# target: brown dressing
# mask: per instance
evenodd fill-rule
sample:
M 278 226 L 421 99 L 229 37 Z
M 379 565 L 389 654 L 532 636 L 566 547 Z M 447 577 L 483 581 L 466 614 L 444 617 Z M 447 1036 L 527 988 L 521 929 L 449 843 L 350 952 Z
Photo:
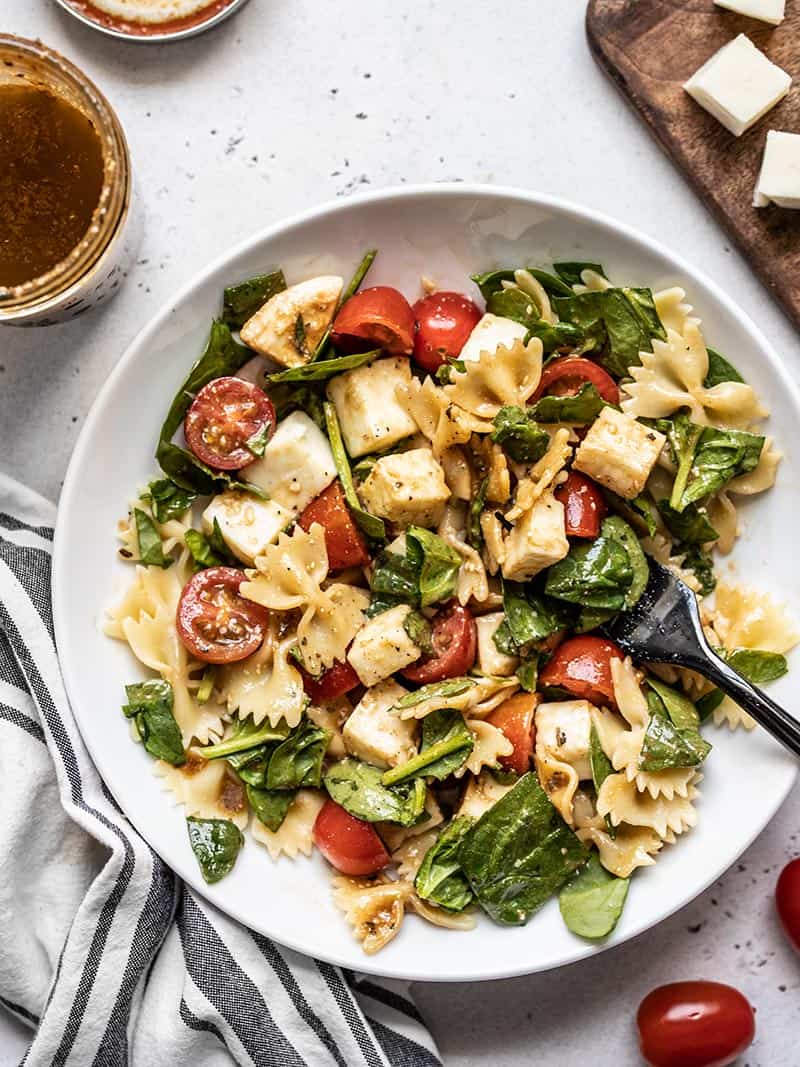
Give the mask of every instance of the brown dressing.
M 99 133 L 90 120 L 65 99 L 42 88 L 21 84 L 0 86 L 0 286 L 12 286 L 31 281 L 50 270 L 76 247 L 88 230 L 104 184 L 104 159 Z

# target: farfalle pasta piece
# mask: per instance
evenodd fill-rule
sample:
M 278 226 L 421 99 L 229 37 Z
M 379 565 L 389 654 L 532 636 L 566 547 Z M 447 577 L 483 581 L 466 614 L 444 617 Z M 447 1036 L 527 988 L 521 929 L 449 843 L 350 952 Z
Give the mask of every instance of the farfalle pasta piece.
M 267 546 L 262 554 L 255 559 L 256 570 L 248 572 L 249 580 L 241 585 L 239 592 L 243 596 L 274 611 L 288 611 L 294 609 L 314 609 L 318 606 L 330 607 L 330 600 L 320 587 L 329 572 L 324 528 L 315 522 L 307 533 L 300 525 L 294 527 L 291 535 L 284 533 L 279 535 L 276 544 Z
M 700 327 L 700 319 L 692 315 L 693 307 L 686 302 L 686 291 L 677 285 L 669 288 L 655 292 L 653 296 L 655 307 L 660 320 L 665 329 L 674 331 L 682 335 L 688 322 L 692 322 L 695 326 Z
M 470 718 L 482 718 L 516 691 L 520 687 L 516 677 L 475 676 L 471 677 L 473 684 L 463 692 L 452 696 L 442 697 L 432 696 L 408 707 L 400 707 L 395 709 L 403 719 L 422 718 L 436 710 L 447 708 L 468 712 Z
M 254 840 L 266 847 L 273 862 L 283 855 L 294 860 L 300 853 L 309 857 L 313 849 L 313 827 L 317 816 L 325 801 L 323 794 L 312 789 L 300 789 L 296 794 L 283 822 L 277 831 L 272 832 L 258 819 L 254 819 L 251 825 L 251 833 Z
M 325 589 L 330 606 L 324 603 L 319 604 L 313 614 L 307 612 L 299 623 L 297 631 L 298 646 L 304 667 L 314 676 L 333 666 L 335 661 L 345 661 L 347 649 L 356 633 L 363 624 L 370 597 L 366 590 L 352 585 L 334 583 Z
M 405 881 L 389 882 L 368 880 L 337 875 L 332 880 L 334 902 L 341 910 L 366 954 L 371 955 L 377 952 L 396 936 L 402 923 L 406 904 L 413 892 L 412 886 Z
M 511 755 L 513 751 L 513 745 L 499 729 L 491 724 L 480 720 L 475 720 L 467 722 L 474 739 L 473 749 L 464 764 L 454 772 L 454 778 L 461 778 L 467 772 L 477 776 L 484 767 L 495 768 L 499 766 L 499 762 L 502 757 Z
M 506 558 L 504 535 L 505 531 L 499 517 L 493 512 L 484 511 L 480 518 L 480 524 L 484 542 L 484 556 L 486 569 L 490 575 L 496 575 Z
M 438 837 L 438 832 L 431 829 L 405 840 L 397 849 L 392 852 L 392 860 L 396 865 L 399 878 L 412 883 L 426 854 Z
M 613 657 L 610 662 L 613 688 L 617 706 L 620 712 L 631 727 L 646 727 L 649 717 L 647 701 L 641 689 L 641 677 L 634 667 L 630 656 L 622 660 Z
M 547 451 L 532 467 L 520 473 L 514 506 L 506 513 L 506 519 L 510 522 L 514 522 L 533 507 L 536 502 L 551 488 L 571 457 L 570 432 L 566 427 L 559 427 L 553 435 Z
M 488 436 L 481 437 L 475 436 L 472 442 L 472 448 L 479 470 L 479 481 L 486 480 L 485 499 L 489 502 L 503 504 L 508 500 L 511 492 L 511 482 L 508 461 L 505 453 L 500 445 L 491 441 Z
M 477 921 L 476 909 L 469 908 L 457 913 L 435 906 L 421 899 L 416 893 L 412 893 L 406 903 L 407 909 L 437 927 L 461 931 L 467 931 L 475 928 Z
M 291 728 L 300 722 L 307 701 L 301 674 L 289 658 L 296 639 L 291 636 L 271 646 L 265 642 L 261 649 L 245 660 L 225 667 L 222 673 L 222 686 L 227 696 L 229 712 L 236 711 L 241 719 L 252 717 L 256 726 L 266 719 L 275 727 L 283 717 Z
M 330 737 L 326 751 L 326 756 L 331 759 L 341 759 L 347 755 L 342 732 L 342 726 L 352 711 L 352 706 L 346 696 L 342 696 L 324 704 L 308 706 L 305 710 L 306 718 L 329 732 Z
M 456 597 L 462 606 L 467 604 L 471 599 L 479 603 L 485 602 L 489 595 L 488 579 L 485 566 L 480 554 L 465 541 L 466 508 L 460 503 L 450 503 L 446 507 L 443 518 L 437 529 L 437 533 L 447 545 L 459 553 L 463 561 L 457 576 L 456 589 Z
M 537 738 L 535 753 L 535 766 L 538 779 L 553 805 L 569 825 L 573 825 L 573 802 L 579 781 L 577 773 L 571 765 L 555 757 L 548 748 L 540 743 Z
M 663 848 L 664 840 L 651 828 L 622 825 L 617 828 L 614 838 L 610 835 L 607 829 L 594 826 L 577 830 L 577 836 L 586 843 L 591 843 L 597 848 L 600 861 L 604 868 L 619 878 L 628 878 L 638 868 L 650 866 L 655 863 L 654 855 Z
M 697 814 L 693 802 L 699 793 L 695 785 L 703 776 L 695 774 L 687 790 L 687 796 L 668 799 L 664 796 L 654 798 L 647 793 L 639 792 L 634 782 L 629 782 L 624 774 L 616 773 L 607 777 L 599 788 L 597 799 L 597 810 L 600 815 L 609 817 L 615 828 L 623 823 L 633 826 L 651 828 L 663 839 L 670 833 L 679 835 L 697 824 Z
M 184 807 L 185 815 L 208 819 L 227 819 L 234 822 L 241 830 L 248 824 L 249 812 L 244 786 L 230 771 L 226 759 L 207 760 L 194 749 L 190 749 L 185 763 L 178 767 L 159 760 L 154 763 L 153 772 L 173 795 L 176 803 Z
M 482 352 L 478 360 L 467 363 L 464 371 L 453 373 L 451 383 L 443 387 L 447 400 L 482 420 L 492 420 L 503 405 L 524 406 L 535 391 L 541 377 L 542 357 L 542 344 L 538 338 L 532 338 L 526 346 L 520 339 L 508 346 L 500 345 L 495 352 Z
M 412 378 L 409 382 L 399 385 L 396 390 L 397 401 L 417 424 L 421 432 L 430 442 L 434 456 L 438 459 L 451 448 L 468 442 L 473 432 L 487 433 L 492 427 L 491 423 L 477 422 L 450 402 L 442 387 L 436 385 L 431 377 L 427 377 L 422 381 Z

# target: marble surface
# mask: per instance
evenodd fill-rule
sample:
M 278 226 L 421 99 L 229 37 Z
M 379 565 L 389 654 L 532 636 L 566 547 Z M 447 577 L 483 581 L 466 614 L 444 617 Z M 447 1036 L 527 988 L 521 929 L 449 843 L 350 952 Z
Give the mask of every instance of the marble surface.
M 140 46 L 106 39 L 77 23 L 47 0 L 0 0 L 1 27 L 55 45 L 93 76 L 114 103 L 128 134 L 146 216 L 144 241 L 134 273 L 113 303 L 70 324 L 45 330 L 4 330 L 0 336 L 0 466 L 55 500 L 79 427 L 110 368 L 143 323 L 203 264 L 251 231 L 316 202 L 390 184 L 452 179 L 499 182 L 556 193 L 614 215 L 667 243 L 703 267 L 760 323 L 800 377 L 798 337 L 722 233 L 594 65 L 585 43 L 581 0 L 543 0 L 515 7 L 496 0 L 469 5 L 449 0 L 378 0 L 356 7 L 302 0 L 289 5 L 253 0 L 235 17 L 207 35 L 169 46 Z M 800 791 L 796 789 L 771 826 L 719 883 L 659 928 L 597 958 L 550 974 L 483 985 L 418 985 L 415 992 L 449 1065 L 573 1064 L 589 1056 L 598 1067 L 638 1064 L 633 1021 L 637 1004 L 647 989 L 668 980 L 704 976 L 737 984 L 757 1006 L 758 1037 L 742 1062 L 750 1067 L 793 1067 L 800 1058 L 790 1039 L 800 1031 L 800 962 L 781 937 L 773 912 L 772 892 L 780 866 L 799 850 Z M 25 1048 L 25 1031 L 0 1012 L 0 1067 L 15 1063 Z

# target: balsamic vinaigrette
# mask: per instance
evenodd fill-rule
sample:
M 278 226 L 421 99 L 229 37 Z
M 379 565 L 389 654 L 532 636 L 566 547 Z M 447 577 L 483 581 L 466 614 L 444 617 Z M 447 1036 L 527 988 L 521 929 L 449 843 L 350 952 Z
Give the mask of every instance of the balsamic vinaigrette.
M 0 286 L 15 286 L 41 276 L 62 260 L 77 246 L 88 230 L 104 184 L 104 161 L 100 135 L 91 120 L 63 97 L 38 85 L 0 85 Z

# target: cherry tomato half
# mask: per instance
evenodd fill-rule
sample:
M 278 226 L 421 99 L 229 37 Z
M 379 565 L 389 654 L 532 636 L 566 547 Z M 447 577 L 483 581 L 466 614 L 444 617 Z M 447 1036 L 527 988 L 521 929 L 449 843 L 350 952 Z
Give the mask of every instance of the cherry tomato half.
M 576 395 L 585 383 L 593 384 L 602 398 L 607 402 L 617 405 L 620 400 L 619 390 L 611 376 L 596 363 L 582 357 L 566 356 L 551 361 L 544 369 L 538 386 L 530 402 L 534 402 L 546 394 L 559 396 Z
M 795 947 L 800 951 L 800 858 L 796 858 L 783 869 L 776 885 L 776 903 L 779 917 L 787 935 Z
M 195 574 L 185 586 L 179 600 L 176 619 L 178 633 L 183 643 L 193 656 L 204 662 L 221 664 L 239 661 L 252 654 L 262 643 L 268 621 L 268 613 L 265 608 L 239 595 L 238 589 L 247 578 L 243 571 L 230 567 L 210 567 Z
M 313 703 L 317 704 L 332 700 L 350 691 L 361 683 L 355 671 L 348 662 L 337 661 L 316 680 L 305 671 L 301 671 L 305 690 Z
M 570 638 L 558 646 L 539 676 L 539 682 L 542 687 L 556 686 L 566 690 L 579 699 L 585 699 L 594 704 L 616 707 L 610 661 L 614 658 L 623 659 L 623 653 L 613 642 L 599 637 L 588 635 Z
M 555 491 L 554 495 L 564 506 L 566 536 L 589 538 L 596 538 L 600 531 L 600 525 L 607 512 L 605 500 L 598 486 L 591 479 L 573 470 L 564 482 Z
M 414 341 L 413 360 L 426 371 L 433 373 L 447 360 L 458 357 L 474 327 L 483 315 L 471 300 L 458 292 L 442 291 L 429 294 L 416 302 L 412 308 L 417 322 L 417 331 Z
M 754 1011 L 747 999 L 731 986 L 711 981 L 685 981 L 664 985 L 650 992 L 641 1003 L 637 1015 L 637 1023 L 642 1056 L 651 1067 L 728 1067 L 751 1044 L 755 1031 Z
M 184 431 L 188 447 L 202 462 L 213 468 L 225 470 L 239 470 L 259 457 L 248 448 L 247 442 L 256 437 L 265 444 L 272 435 L 276 421 L 274 408 L 269 398 L 259 387 L 238 377 L 221 377 L 210 382 L 199 391 L 188 410 L 184 422 Z
M 387 866 L 392 861 L 390 856 L 374 828 L 367 823 L 355 817 L 333 801 L 328 798 L 316 817 L 313 829 L 313 841 L 328 861 L 340 872 L 353 876 L 361 876 L 373 874 Z
M 332 329 L 332 341 L 337 348 L 349 353 L 363 351 L 379 347 L 394 355 L 407 355 L 411 353 L 414 341 L 415 320 L 411 306 L 403 295 L 396 289 L 386 286 L 377 286 L 360 291 L 346 301 L 336 316 Z
M 501 704 L 488 716 L 487 722 L 498 728 L 513 745 L 514 749 L 511 755 L 499 758 L 500 765 L 505 769 L 513 771 L 519 775 L 525 774 L 529 768 L 534 749 L 535 739 L 534 717 L 536 708 L 541 698 L 535 693 L 519 692 Z
M 329 486 L 305 508 L 298 520 L 299 525 L 308 532 L 315 521 L 324 527 L 329 566 L 333 571 L 369 563 L 370 559 L 367 543 L 355 523 L 349 510 L 341 484 L 338 480 Z
M 463 675 L 473 666 L 477 652 L 477 629 L 472 614 L 465 608 L 456 603 L 451 603 L 433 617 L 431 638 L 433 653 L 425 656 L 400 673 L 407 679 L 418 684 L 427 684 Z

